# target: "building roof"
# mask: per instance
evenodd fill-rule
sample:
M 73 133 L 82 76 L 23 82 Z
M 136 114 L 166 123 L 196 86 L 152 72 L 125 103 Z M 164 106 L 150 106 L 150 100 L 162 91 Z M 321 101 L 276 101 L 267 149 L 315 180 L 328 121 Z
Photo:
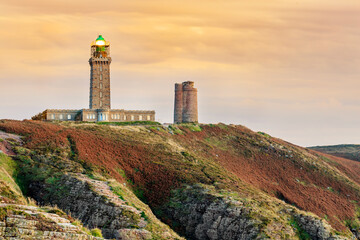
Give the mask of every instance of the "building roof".
M 96 41 L 101 40 L 105 41 L 105 39 L 101 36 L 103 35 L 99 35 L 97 39 L 96 40 Z

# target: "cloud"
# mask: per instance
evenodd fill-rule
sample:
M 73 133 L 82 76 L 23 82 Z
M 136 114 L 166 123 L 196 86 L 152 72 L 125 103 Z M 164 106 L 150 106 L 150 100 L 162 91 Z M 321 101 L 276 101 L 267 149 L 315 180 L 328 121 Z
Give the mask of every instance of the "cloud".
M 20 0 L 0 2 L 0 34 L 7 44 L 2 46 L 0 62 L 0 84 L 2 88 L 1 98 L 8 100 L 0 102 L 0 118 L 28 118 L 43 108 L 81 108 L 87 106 L 89 69 L 88 62 L 90 42 L 100 33 L 111 43 L 112 69 L 112 106 L 139 109 L 154 108 L 162 121 L 172 122 L 173 83 L 188 80 L 194 80 L 199 89 L 199 100 L 202 121 L 243 123 L 252 128 L 267 128 L 283 137 L 304 145 L 320 143 L 324 137 L 317 137 L 317 130 L 323 120 L 332 128 L 338 128 L 342 121 L 350 128 L 358 128 L 351 119 L 358 118 L 358 91 L 360 84 L 360 32 L 358 24 L 360 7 L 357 0 L 338 1 L 332 0 L 309 1 L 280 0 L 270 1 L 204 0 L 194 1 L 180 0 L 164 1 L 160 0 L 102 1 L 101 6 L 93 0 L 65 1 Z M 297 128 L 313 129 L 307 137 L 292 130 L 292 123 L 298 124 Z M 344 117 L 334 117 L 333 111 Z M 355 139 L 347 130 L 349 139 Z M 315 119 L 313 123 L 303 119 Z M 329 116 L 336 120 L 328 121 Z M 331 138 L 336 141 L 332 133 Z

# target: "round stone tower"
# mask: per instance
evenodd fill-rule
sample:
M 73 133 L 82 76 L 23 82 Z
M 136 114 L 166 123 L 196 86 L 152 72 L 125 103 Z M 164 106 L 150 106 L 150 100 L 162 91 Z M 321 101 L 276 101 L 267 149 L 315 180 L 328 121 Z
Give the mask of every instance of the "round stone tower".
M 181 83 L 183 84 L 175 84 L 175 93 L 174 116 L 174 123 L 181 123 L 198 122 L 198 113 L 197 94 L 197 90 L 194 86 L 194 82 L 188 81 L 186 82 Z
M 175 86 L 175 95 L 174 112 L 174 123 L 181 123 L 182 121 L 183 103 L 183 91 L 182 84 L 176 83 Z

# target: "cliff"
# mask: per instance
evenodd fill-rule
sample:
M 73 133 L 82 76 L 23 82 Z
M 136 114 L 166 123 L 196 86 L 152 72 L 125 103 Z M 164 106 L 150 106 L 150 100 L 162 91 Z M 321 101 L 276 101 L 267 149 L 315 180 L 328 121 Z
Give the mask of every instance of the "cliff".
M 360 163 L 354 161 L 326 155 L 296 146 L 263 133 L 256 133 L 242 126 L 218 124 L 214 125 L 185 124 L 165 126 L 112 126 L 84 123 L 54 123 L 35 121 L 19 121 L 1 120 L 0 125 L 0 146 L 12 163 L 12 172 L 8 174 L 7 185 L 14 190 L 10 193 L 1 193 L 3 200 L 14 194 L 20 203 L 28 207 L 27 198 L 34 198 L 40 210 L 43 206 L 57 206 L 65 215 L 69 214 L 90 229 L 100 229 L 103 237 L 119 239 L 180 239 L 180 235 L 188 239 L 355 239 L 359 235 Z
M 332 155 L 357 161 L 360 161 L 360 145 L 348 144 L 341 144 L 343 145 L 323 146 L 319 146 L 309 147 L 309 149 L 311 149 L 324 153 Z

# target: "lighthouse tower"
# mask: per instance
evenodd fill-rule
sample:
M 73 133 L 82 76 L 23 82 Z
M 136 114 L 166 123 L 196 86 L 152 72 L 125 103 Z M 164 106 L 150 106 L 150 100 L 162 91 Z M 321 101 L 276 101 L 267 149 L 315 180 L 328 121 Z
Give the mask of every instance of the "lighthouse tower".
M 73 109 L 47 109 L 43 112 L 33 117 L 32 119 L 37 120 L 62 121 L 75 121 L 98 122 L 118 122 L 141 121 L 155 121 L 155 110 L 135 110 L 111 109 L 110 94 L 110 65 L 112 60 L 110 56 L 110 45 L 100 34 L 97 39 L 91 43 L 91 53 L 89 63 L 91 68 L 90 75 L 90 90 L 89 109 L 71 110 Z
M 110 66 L 111 62 L 110 51 L 110 44 L 100 35 L 91 45 L 91 54 L 89 62 L 91 68 L 90 77 L 90 96 L 89 109 L 111 109 L 110 96 Z

